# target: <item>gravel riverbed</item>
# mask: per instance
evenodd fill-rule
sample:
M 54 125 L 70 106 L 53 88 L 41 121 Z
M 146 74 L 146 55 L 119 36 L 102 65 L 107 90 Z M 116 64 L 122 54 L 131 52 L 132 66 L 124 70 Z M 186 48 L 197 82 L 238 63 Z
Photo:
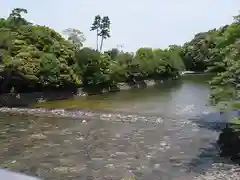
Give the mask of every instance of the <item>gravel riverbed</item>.
M 23 172 L 27 174 L 40 177 L 46 180 L 110 179 L 109 180 L 131 179 L 148 180 L 146 179 L 161 180 L 240 180 L 240 170 L 239 166 L 232 164 L 226 160 L 219 157 L 216 141 L 221 129 L 211 128 L 209 122 L 197 118 L 193 119 L 178 117 L 167 117 L 139 115 L 115 113 L 84 113 L 76 110 L 75 113 L 65 112 L 65 116 L 61 116 L 62 110 L 50 111 L 51 117 L 45 112 L 43 116 L 36 113 L 36 109 L 29 110 L 30 114 L 24 114 L 24 109 L 20 110 L 21 113 L 6 108 L 1 110 L 0 119 L 0 164 L 2 168 L 8 168 L 15 171 Z M 82 114 L 78 116 L 75 114 Z

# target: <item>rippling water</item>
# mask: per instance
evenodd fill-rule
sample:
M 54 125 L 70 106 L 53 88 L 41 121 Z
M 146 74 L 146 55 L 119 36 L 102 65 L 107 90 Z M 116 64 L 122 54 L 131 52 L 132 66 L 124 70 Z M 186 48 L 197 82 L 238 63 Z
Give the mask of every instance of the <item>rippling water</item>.
M 141 180 L 188 180 L 199 179 L 203 180 L 220 179 L 239 180 L 238 166 L 229 163 L 219 157 L 215 142 L 221 129 L 219 124 L 224 123 L 224 118 L 216 114 L 211 114 L 214 109 L 206 105 L 209 91 L 208 85 L 202 81 L 203 77 L 193 78 L 185 79 L 174 84 L 165 84 L 159 87 L 133 90 L 118 93 L 99 96 L 83 97 L 67 100 L 38 104 L 36 109 L 0 108 L 0 163 L 2 168 L 7 168 L 43 178 L 47 180 L 60 180 L 99 179 L 115 180 L 135 178 Z M 56 108 L 51 110 L 47 108 Z
M 42 103 L 35 105 L 35 107 L 50 108 L 77 109 L 81 108 L 95 110 L 108 110 L 116 112 L 132 113 L 136 113 L 167 116 L 172 115 L 184 115 L 188 116 L 191 115 L 195 115 L 207 111 L 212 110 L 211 108 L 206 106 L 208 104 L 209 88 L 206 82 L 210 77 L 205 75 L 201 75 L 193 76 L 192 75 L 185 77 L 179 81 L 171 81 L 160 84 L 156 86 L 143 89 L 135 89 L 114 93 L 110 93 L 102 95 L 89 96 L 83 97 L 76 97 L 71 99 L 65 100 L 53 101 Z

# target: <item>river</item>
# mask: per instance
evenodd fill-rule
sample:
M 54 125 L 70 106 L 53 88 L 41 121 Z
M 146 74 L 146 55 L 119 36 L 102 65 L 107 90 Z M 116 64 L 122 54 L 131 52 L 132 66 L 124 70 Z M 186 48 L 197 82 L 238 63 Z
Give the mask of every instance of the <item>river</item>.
M 6 168 L 31 175 L 40 177 L 46 180 L 85 180 L 100 179 L 114 180 L 127 179 L 152 180 L 216 180 L 223 179 L 240 180 L 239 167 L 219 157 L 216 140 L 221 130 L 221 124 L 225 121 L 218 113 L 214 113 L 215 109 L 208 105 L 209 87 L 206 81 L 210 78 L 203 75 L 192 75 L 181 78 L 181 80 L 168 82 L 144 89 L 135 89 L 114 93 L 85 97 L 77 97 L 70 99 L 40 103 L 31 108 L 0 108 L 0 164 L 2 168 Z

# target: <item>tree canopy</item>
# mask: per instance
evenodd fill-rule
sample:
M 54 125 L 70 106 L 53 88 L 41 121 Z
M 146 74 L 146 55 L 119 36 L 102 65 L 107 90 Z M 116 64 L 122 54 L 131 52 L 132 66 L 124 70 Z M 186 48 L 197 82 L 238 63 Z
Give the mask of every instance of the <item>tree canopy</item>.
M 13 10 L 7 19 L 0 19 L 0 41 L 1 67 L 1 72 L 4 76 L 5 86 L 1 86 L 1 91 L 7 92 L 12 86 L 18 91 L 26 91 L 32 88 L 35 89 L 47 87 L 63 87 L 71 85 L 79 84 L 80 80 L 73 68 L 76 61 L 74 57 L 74 48 L 73 44 L 64 39 L 59 33 L 45 26 L 33 25 L 26 20 L 21 15 L 22 12 L 27 13 L 27 10 L 18 8 Z M 24 84 L 28 86 L 22 86 L 21 84 Z M 7 71 L 8 77 L 5 76 Z
M 101 88 L 106 88 L 115 85 L 119 82 L 134 82 L 138 79 L 142 79 L 154 78 L 158 79 L 165 78 L 177 75 L 180 70 L 185 69 L 180 54 L 179 47 L 172 46 L 167 49 L 140 48 L 136 53 L 121 52 L 114 48 L 101 54 L 101 50 L 103 45 L 103 40 L 110 37 L 110 20 L 108 16 L 101 17 L 100 15 L 96 16 L 91 30 L 97 30 L 97 37 L 101 36 L 100 51 L 89 48 L 84 46 L 85 37 L 80 30 L 72 28 L 68 28 L 62 32 L 68 37 L 66 39 L 60 34 L 48 27 L 33 24 L 27 21 L 22 15 L 29 12 L 25 9 L 15 8 L 7 19 L 0 19 L 0 65 L 1 87 L 0 92 L 8 92 L 13 88 L 18 92 L 36 91 L 55 88 L 75 88 L 79 86 L 89 86 Z
M 239 104 L 240 96 L 240 43 L 240 23 L 239 19 L 240 15 L 236 15 L 238 16 L 234 16 L 234 22 L 231 24 L 223 26 L 217 29 L 213 29 L 206 32 L 198 33 L 194 38 L 194 39 L 188 42 L 183 45 L 181 54 L 182 58 L 187 70 L 199 71 L 206 72 L 212 72 L 216 74 L 210 83 L 211 85 L 211 99 L 213 104 L 218 104 L 223 102 L 227 102 L 230 106 L 234 105 Z

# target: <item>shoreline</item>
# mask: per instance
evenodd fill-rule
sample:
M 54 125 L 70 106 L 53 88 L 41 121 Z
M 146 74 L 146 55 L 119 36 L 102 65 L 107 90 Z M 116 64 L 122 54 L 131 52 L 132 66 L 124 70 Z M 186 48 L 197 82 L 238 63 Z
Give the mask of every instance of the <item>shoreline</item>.
M 126 91 L 132 89 L 143 89 L 145 88 L 154 86 L 158 84 L 162 84 L 168 81 L 173 81 L 181 79 L 178 77 L 173 77 L 163 80 L 146 80 L 138 81 L 133 84 L 129 84 L 125 82 L 119 83 L 117 83 L 116 87 L 109 89 L 104 88 L 99 91 L 84 91 L 83 87 L 78 88 L 75 92 L 70 90 L 66 90 L 60 91 L 62 90 L 54 91 L 33 92 L 31 93 L 8 93 L 0 94 L 0 107 L 30 107 L 35 104 L 47 101 L 61 100 L 66 99 L 82 96 L 87 96 L 111 93 L 122 91 Z
M 47 101 L 61 100 L 68 99 L 81 96 L 88 96 L 104 94 L 109 93 L 114 93 L 122 91 L 125 91 L 133 89 L 142 89 L 150 87 L 157 85 L 163 84 L 170 81 L 177 81 L 181 80 L 182 77 L 203 75 L 207 75 L 209 73 L 188 71 L 191 72 L 189 73 L 187 71 L 183 71 L 187 73 L 180 73 L 179 76 L 174 76 L 163 79 L 152 79 L 135 81 L 134 83 L 120 82 L 118 83 L 113 87 L 107 89 L 105 88 L 99 89 L 101 90 L 96 90 L 93 88 L 89 90 L 85 90 L 87 89 L 83 87 L 76 88 L 75 90 L 69 89 L 65 89 L 49 90 L 36 92 L 16 93 L 6 93 L 0 94 L 0 107 L 31 107 L 35 104 Z

